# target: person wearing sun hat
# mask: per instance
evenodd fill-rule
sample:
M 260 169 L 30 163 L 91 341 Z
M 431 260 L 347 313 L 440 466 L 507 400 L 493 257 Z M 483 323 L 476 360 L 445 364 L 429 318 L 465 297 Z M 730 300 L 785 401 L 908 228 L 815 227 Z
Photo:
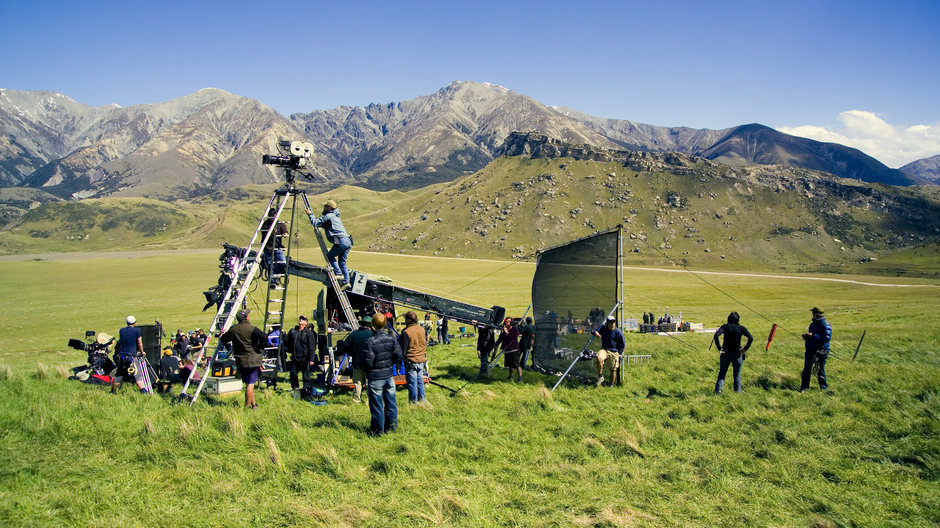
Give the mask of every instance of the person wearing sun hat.
M 334 200 L 328 200 L 324 203 L 322 216 L 315 218 L 312 211 L 308 208 L 306 211 L 312 224 L 316 228 L 323 227 L 327 237 L 333 244 L 327 255 L 334 273 L 341 282 L 341 289 L 351 289 L 349 273 L 346 264 L 349 253 L 353 243 L 340 218 L 340 213 L 337 204 Z
M 802 335 L 805 343 L 804 368 L 802 372 L 800 392 L 806 392 L 809 388 L 811 375 L 814 365 L 818 365 L 817 370 L 817 379 L 822 390 L 828 390 L 828 384 L 825 370 L 825 366 L 830 349 L 830 343 L 832 335 L 832 328 L 826 319 L 824 310 L 818 307 L 811 308 L 812 320 L 807 332 Z

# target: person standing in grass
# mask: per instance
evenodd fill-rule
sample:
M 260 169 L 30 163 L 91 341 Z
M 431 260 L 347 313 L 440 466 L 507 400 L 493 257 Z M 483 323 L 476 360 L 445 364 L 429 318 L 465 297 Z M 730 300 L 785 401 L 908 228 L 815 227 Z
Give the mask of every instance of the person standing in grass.
M 237 369 L 241 376 L 243 382 L 246 386 L 245 401 L 246 408 L 256 409 L 257 405 L 254 393 L 255 384 L 259 381 L 261 368 L 263 361 L 263 350 L 267 342 L 267 336 L 262 330 L 250 324 L 249 318 L 250 310 L 246 309 L 236 312 L 237 323 L 220 337 L 220 343 L 231 343 Z
M 394 366 L 404 360 L 402 351 L 396 338 L 385 330 L 386 318 L 383 314 L 377 313 L 372 318 L 372 336 L 365 341 L 362 354 L 362 363 L 368 379 L 368 395 L 371 418 L 370 427 L 370 435 L 379 436 L 396 430 L 398 418 L 395 381 L 393 377 Z
M 122 383 L 125 376 L 133 377 L 141 393 L 149 393 L 149 388 L 145 387 L 144 379 L 145 373 L 139 368 L 127 370 L 134 365 L 135 357 L 144 355 L 141 330 L 137 327 L 135 316 L 126 316 L 126 326 L 119 331 L 119 340 L 117 344 L 116 357 L 117 374 L 113 379 L 111 393 L 116 394 Z
M 496 345 L 495 328 L 490 326 L 480 324 L 478 328 L 477 353 L 480 361 L 480 365 L 479 376 L 487 376 L 489 373 L 489 367 L 490 357 Z
M 344 340 L 346 353 L 350 355 L 353 372 L 352 378 L 354 385 L 354 396 L 352 401 L 355 403 L 361 403 L 361 395 L 363 386 L 366 382 L 366 376 L 363 365 L 362 353 L 365 343 L 372 335 L 370 316 L 363 316 L 359 322 L 359 328 L 348 335 Z
M 605 380 L 604 375 L 605 365 L 609 364 L 611 373 L 610 387 L 614 387 L 617 382 L 617 377 L 619 370 L 619 359 L 625 348 L 625 338 L 623 333 L 617 326 L 617 318 L 611 315 L 607 317 L 605 324 L 594 330 L 593 335 L 601 338 L 601 349 L 598 351 L 596 359 L 598 372 L 597 386 L 602 386 Z
M 722 393 L 726 375 L 729 365 L 733 367 L 734 390 L 738 393 L 742 392 L 741 370 L 746 352 L 749 348 L 753 340 L 752 336 L 747 329 L 739 324 L 740 318 L 738 312 L 731 312 L 727 319 L 727 323 L 721 326 L 713 336 L 713 340 L 720 353 L 720 368 L 714 391 L 716 395 Z M 747 338 L 746 343 L 742 348 L 741 344 L 742 336 Z M 719 336 L 724 335 L 724 340 L 723 344 L 719 342 Z
M 832 333 L 831 325 L 827 321 L 823 310 L 817 307 L 811 308 L 812 320 L 807 332 L 801 335 L 805 342 L 804 367 L 802 372 L 800 392 L 805 392 L 809 389 L 811 375 L 814 365 L 818 365 L 817 378 L 821 390 L 827 390 L 828 386 L 825 367 L 829 352 Z
M 288 367 L 290 384 L 293 391 L 301 390 L 301 379 L 303 388 L 300 393 L 302 397 L 308 397 L 312 392 L 312 384 L 311 373 L 315 363 L 317 340 L 316 333 L 312 331 L 305 316 L 301 315 L 298 319 L 298 325 L 288 333 L 285 343 L 286 347 L 290 349 L 290 362 Z
M 504 355 L 504 365 L 509 371 L 508 380 L 512 381 L 513 371 L 516 371 L 518 376 L 517 383 L 521 383 L 522 379 L 522 369 L 520 364 L 519 341 L 520 332 L 517 326 L 511 318 L 507 317 L 504 321 L 503 330 L 496 342 L 500 349 Z
M 409 311 L 404 316 L 406 327 L 400 334 L 400 345 L 405 358 L 405 371 L 410 403 L 416 403 L 425 400 L 424 378 L 427 370 L 427 361 L 426 350 L 427 344 L 424 331 L 418 324 L 417 314 L 413 311 Z
M 524 320 L 526 324 L 522 326 L 520 334 L 521 360 L 521 366 L 525 368 L 531 350 L 534 343 L 535 333 L 535 326 L 532 317 L 528 317 Z

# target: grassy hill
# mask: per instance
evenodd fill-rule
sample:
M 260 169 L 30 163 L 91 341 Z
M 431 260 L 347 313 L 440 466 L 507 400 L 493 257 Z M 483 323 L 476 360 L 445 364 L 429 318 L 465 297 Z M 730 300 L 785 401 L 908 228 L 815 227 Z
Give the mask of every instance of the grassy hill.
M 256 227 L 276 186 L 253 185 L 214 193 L 191 200 L 161 201 L 142 198 L 109 198 L 84 200 L 77 202 L 51 202 L 23 212 L 13 228 L 0 232 L 0 254 L 29 254 L 123 250 L 217 248 L 222 241 L 244 245 Z M 317 212 L 327 197 L 342 202 L 345 217 L 363 214 L 403 199 L 407 194 L 396 191 L 383 193 L 345 186 L 322 195 L 310 194 L 308 198 Z
M 677 153 L 634 153 L 625 161 L 579 161 L 571 158 L 533 159 L 521 156 L 498 158 L 483 170 L 455 181 L 406 192 L 376 192 L 348 186 L 308 197 L 316 213 L 327 198 L 336 200 L 359 250 L 452 257 L 531 260 L 538 251 L 621 223 L 625 228 L 626 263 L 633 265 L 931 276 L 940 275 L 940 198 L 933 188 L 900 188 L 842 179 L 803 169 L 778 166 L 730 167 Z M 254 229 L 275 186 L 249 186 L 188 200 L 168 202 L 114 198 L 42 205 L 25 213 L 16 227 L 0 233 L 0 254 L 123 249 L 215 248 L 223 240 L 243 246 Z M 305 220 L 299 232 L 302 238 L 307 229 Z
M 940 203 L 934 195 L 924 191 L 863 184 L 805 170 L 782 167 L 751 167 L 734 169 L 674 153 L 666 156 L 649 155 L 627 167 L 618 162 L 529 159 L 523 157 L 499 158 L 482 171 L 435 190 L 427 190 L 382 210 L 350 221 L 353 230 L 362 230 L 361 223 L 369 224 L 365 233 L 357 233 L 357 245 L 376 251 L 464 257 L 532 259 L 537 251 L 620 223 L 626 227 L 626 263 L 640 265 L 686 265 L 711 268 L 817 271 L 935 274 L 940 271 L 938 245 L 940 238 Z M 916 258 L 889 258 L 899 252 Z

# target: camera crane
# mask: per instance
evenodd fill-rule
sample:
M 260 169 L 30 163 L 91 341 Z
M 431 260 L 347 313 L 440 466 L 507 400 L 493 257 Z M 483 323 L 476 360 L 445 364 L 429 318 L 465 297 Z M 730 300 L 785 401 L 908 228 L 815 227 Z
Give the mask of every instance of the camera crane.
M 312 175 L 303 171 L 314 150 L 312 143 L 298 141 L 279 141 L 278 146 L 282 156 L 263 155 L 261 163 L 279 166 L 285 169 L 285 184 L 274 191 L 254 233 L 240 258 L 230 285 L 219 300 L 217 312 L 209 329 L 207 340 L 195 359 L 197 367 L 213 339 L 225 332 L 231 327 L 237 313 L 244 305 L 253 282 L 267 274 L 264 318 L 262 327 L 267 334 L 277 325 L 282 333 L 277 347 L 269 347 L 264 350 L 262 373 L 273 373 L 274 377 L 280 369 L 280 352 L 284 342 L 284 316 L 289 280 L 287 271 L 294 231 L 298 196 L 302 199 L 304 209 L 311 209 L 305 191 L 296 187 L 296 175 L 300 175 L 312 180 Z M 202 390 L 223 347 L 217 342 L 196 390 L 191 396 L 187 392 L 193 379 L 192 373 L 185 382 L 179 400 L 189 400 L 193 406 Z M 329 283 L 339 300 L 348 321 L 355 322 L 355 314 L 330 265 L 326 267 Z M 283 256 L 284 260 L 279 260 L 282 235 L 278 233 L 278 224 L 289 205 L 290 209 L 287 234 L 287 242 Z M 324 260 L 328 261 L 326 245 L 321 230 L 314 228 Z

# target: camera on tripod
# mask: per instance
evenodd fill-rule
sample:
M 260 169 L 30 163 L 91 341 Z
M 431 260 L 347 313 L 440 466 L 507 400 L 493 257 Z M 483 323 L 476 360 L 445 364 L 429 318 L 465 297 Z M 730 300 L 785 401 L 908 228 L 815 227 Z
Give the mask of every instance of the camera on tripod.
M 266 154 L 262 156 L 262 163 L 280 166 L 290 169 L 298 169 L 306 167 L 307 161 L 313 154 L 314 147 L 311 143 L 299 141 L 279 141 L 278 146 L 281 155 L 268 155 Z

